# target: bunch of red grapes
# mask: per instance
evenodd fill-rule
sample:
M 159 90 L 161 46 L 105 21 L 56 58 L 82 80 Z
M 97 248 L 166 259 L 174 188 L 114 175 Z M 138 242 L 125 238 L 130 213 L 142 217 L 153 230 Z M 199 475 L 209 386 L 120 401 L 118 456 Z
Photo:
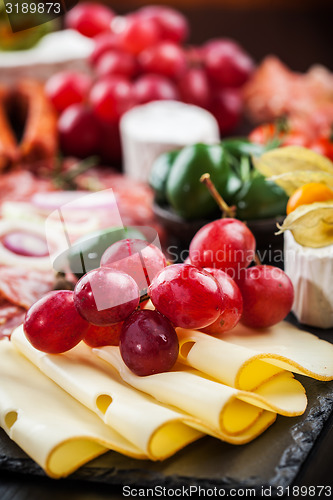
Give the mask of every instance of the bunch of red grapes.
M 254 259 L 256 242 L 254 236 L 245 224 L 238 220 L 230 218 L 216 220 L 202 227 L 194 237 L 190 245 L 188 262 L 168 265 L 162 252 L 155 246 L 143 240 L 127 239 L 114 243 L 102 255 L 100 267 L 87 273 L 77 282 L 74 291 L 62 291 L 52 292 L 33 305 L 27 313 L 24 324 L 25 334 L 34 347 L 44 352 L 55 353 L 65 352 L 83 340 L 92 347 L 107 345 L 119 345 L 121 355 L 126 365 L 137 375 L 142 376 L 170 370 L 177 360 L 179 349 L 176 327 L 200 330 L 211 335 L 224 334 L 234 328 L 239 321 L 251 327 L 262 328 L 269 327 L 284 319 L 291 309 L 293 301 L 293 287 L 290 280 L 282 270 L 276 267 L 261 265 L 250 266 Z M 156 309 L 144 309 L 148 296 Z
M 81 157 L 97 154 L 106 162 L 119 161 L 121 157 L 121 148 L 119 134 L 119 120 L 124 113 L 136 105 L 156 100 L 178 100 L 205 108 L 216 117 L 222 135 L 232 132 L 239 123 L 242 112 L 241 88 L 250 76 L 254 68 L 254 63 L 247 53 L 233 40 L 223 38 L 211 40 L 200 47 L 185 46 L 189 33 L 188 20 L 178 11 L 164 6 L 147 6 L 125 16 L 118 16 L 106 6 L 81 2 L 66 15 L 66 26 L 94 39 L 94 48 L 90 60 L 94 76 L 68 71 L 53 75 L 46 84 L 47 93 L 59 114 L 59 132 L 62 149 L 65 154 Z

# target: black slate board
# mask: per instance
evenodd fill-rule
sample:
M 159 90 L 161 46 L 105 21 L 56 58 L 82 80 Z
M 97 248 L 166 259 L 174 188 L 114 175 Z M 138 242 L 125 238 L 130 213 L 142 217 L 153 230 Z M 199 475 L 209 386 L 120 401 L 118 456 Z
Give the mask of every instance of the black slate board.
M 247 445 L 236 446 L 221 442 L 211 437 L 205 437 L 182 450 L 164 462 L 139 461 L 111 451 L 92 461 L 70 476 L 70 481 L 86 481 L 117 485 L 134 485 L 144 487 L 164 486 L 170 488 L 193 485 L 209 488 L 220 487 L 227 489 L 241 487 L 255 488 L 256 494 L 260 494 L 262 488 L 271 486 L 273 490 L 279 486 L 284 488 L 292 484 L 333 411 L 333 382 L 321 382 L 302 376 L 296 376 L 305 387 L 308 399 L 307 411 L 301 417 L 287 417 L 279 416 L 274 424 L 263 434 Z M 39 477 L 45 476 L 43 470 L 36 464 L 0 429 L 0 472 L 5 471 Z M 326 340 L 333 341 L 333 331 L 320 331 L 318 335 Z M 308 329 L 317 334 L 313 329 Z

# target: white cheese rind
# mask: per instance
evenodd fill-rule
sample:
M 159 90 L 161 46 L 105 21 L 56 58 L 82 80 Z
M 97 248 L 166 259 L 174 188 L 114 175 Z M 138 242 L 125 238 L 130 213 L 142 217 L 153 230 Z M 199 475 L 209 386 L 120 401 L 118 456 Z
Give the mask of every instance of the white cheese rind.
M 147 181 L 153 162 L 160 154 L 172 150 L 180 149 L 185 146 L 199 142 L 208 143 L 215 143 L 220 141 L 218 123 L 211 113 L 199 107 L 176 101 L 154 101 L 134 108 L 123 115 L 120 122 L 120 128 L 123 156 L 124 171 L 130 177 L 136 180 Z
M 316 248 L 304 247 L 298 244 L 289 230 L 284 233 L 284 253 L 285 271 L 293 283 L 295 294 L 292 310 L 299 322 L 312 326 L 323 328 L 328 328 L 333 327 L 333 245 L 320 248 Z

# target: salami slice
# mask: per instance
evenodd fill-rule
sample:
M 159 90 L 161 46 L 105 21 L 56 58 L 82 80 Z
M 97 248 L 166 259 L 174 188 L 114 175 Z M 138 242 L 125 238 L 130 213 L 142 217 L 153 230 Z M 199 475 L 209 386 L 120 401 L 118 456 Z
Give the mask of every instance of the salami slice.
M 22 323 L 24 319 L 25 313 L 26 312 L 24 308 L 11 304 L 8 300 L 3 299 L 0 303 L 0 339 L 4 337 L 10 337 L 10 336 L 14 329 Z
M 12 267 L 2 266 L 0 269 L 0 297 L 10 302 L 10 303 L 21 307 L 27 309 L 40 298 L 53 289 L 54 281 L 54 275 L 53 271 L 47 272 L 41 272 L 41 271 L 21 269 Z

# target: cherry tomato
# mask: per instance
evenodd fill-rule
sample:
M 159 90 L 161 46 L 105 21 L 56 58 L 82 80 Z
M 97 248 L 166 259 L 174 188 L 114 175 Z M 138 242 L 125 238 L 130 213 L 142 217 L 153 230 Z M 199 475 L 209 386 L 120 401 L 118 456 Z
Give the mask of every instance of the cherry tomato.
M 248 137 L 251 142 L 264 145 L 276 138 L 281 134 L 278 132 L 276 124 L 272 122 L 273 123 L 269 123 L 263 124 L 257 127 L 250 133 Z
M 313 182 L 305 184 L 297 189 L 291 196 L 288 201 L 286 210 L 288 215 L 298 207 L 305 204 L 310 204 L 316 202 L 331 200 L 333 199 L 333 191 L 329 187 L 322 183 Z
M 309 148 L 320 154 L 327 157 L 331 160 L 333 161 L 333 142 L 330 138 L 322 137 L 321 137 L 317 139 L 317 140 L 310 144 Z

